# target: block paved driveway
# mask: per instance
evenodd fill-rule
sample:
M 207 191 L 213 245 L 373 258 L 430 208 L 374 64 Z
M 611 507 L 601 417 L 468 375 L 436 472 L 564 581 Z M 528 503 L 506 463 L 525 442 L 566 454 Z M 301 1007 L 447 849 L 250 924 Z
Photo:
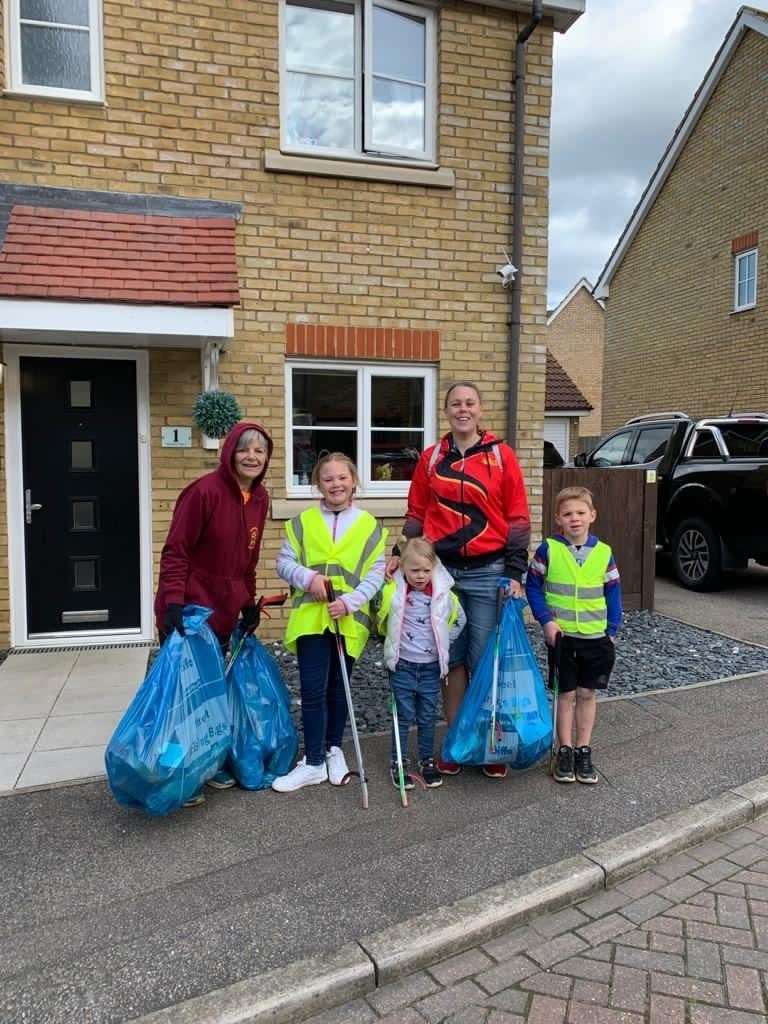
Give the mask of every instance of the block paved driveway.
M 505 935 L 375 991 L 367 997 L 312 1017 L 306 1024 L 542 1024 L 765 1024 L 768 989 L 768 820 L 768 815 L 666 861 L 567 909 L 539 917 Z

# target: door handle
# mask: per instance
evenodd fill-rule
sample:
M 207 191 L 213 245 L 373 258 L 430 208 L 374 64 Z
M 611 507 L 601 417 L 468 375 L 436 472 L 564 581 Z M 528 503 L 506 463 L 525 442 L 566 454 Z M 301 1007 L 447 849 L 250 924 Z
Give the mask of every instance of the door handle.
M 32 503 L 31 498 L 31 489 L 25 489 L 25 520 L 27 525 L 30 525 L 32 521 L 32 512 L 41 510 L 43 506 L 38 503 Z

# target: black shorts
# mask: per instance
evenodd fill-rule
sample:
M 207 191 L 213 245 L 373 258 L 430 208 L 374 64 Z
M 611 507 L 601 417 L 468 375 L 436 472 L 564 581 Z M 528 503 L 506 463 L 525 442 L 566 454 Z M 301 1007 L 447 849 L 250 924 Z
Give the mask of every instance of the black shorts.
M 559 693 L 573 692 L 578 687 L 596 690 L 606 688 L 615 662 L 615 645 L 608 636 L 592 639 L 562 636 L 559 645 Z M 550 661 L 550 687 L 552 684 L 552 662 L 555 654 L 552 648 L 547 648 Z

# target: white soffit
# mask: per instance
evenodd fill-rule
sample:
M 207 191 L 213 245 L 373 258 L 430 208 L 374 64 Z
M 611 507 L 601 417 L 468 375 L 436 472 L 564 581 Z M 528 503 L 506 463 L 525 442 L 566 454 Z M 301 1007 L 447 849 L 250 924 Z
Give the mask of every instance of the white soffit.
M 0 299 L 0 341 L 13 343 L 100 344 L 139 347 L 175 347 L 202 348 L 209 340 L 224 344 L 234 336 L 234 316 L 231 308 L 136 304 L 10 299 Z

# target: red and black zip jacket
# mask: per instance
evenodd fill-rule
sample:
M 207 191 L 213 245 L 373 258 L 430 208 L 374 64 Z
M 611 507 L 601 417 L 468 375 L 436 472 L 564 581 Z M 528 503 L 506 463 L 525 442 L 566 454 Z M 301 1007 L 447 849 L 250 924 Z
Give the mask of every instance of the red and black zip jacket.
M 423 535 L 434 544 L 437 554 L 448 568 L 464 568 L 486 565 L 503 557 L 505 565 L 505 574 L 519 581 L 527 567 L 530 521 L 527 497 L 523 477 L 513 450 L 489 432 L 483 432 L 478 442 L 461 454 L 449 433 L 439 441 L 440 454 L 430 469 L 434 445 L 427 448 L 419 460 L 411 482 L 404 533 L 406 537 Z

